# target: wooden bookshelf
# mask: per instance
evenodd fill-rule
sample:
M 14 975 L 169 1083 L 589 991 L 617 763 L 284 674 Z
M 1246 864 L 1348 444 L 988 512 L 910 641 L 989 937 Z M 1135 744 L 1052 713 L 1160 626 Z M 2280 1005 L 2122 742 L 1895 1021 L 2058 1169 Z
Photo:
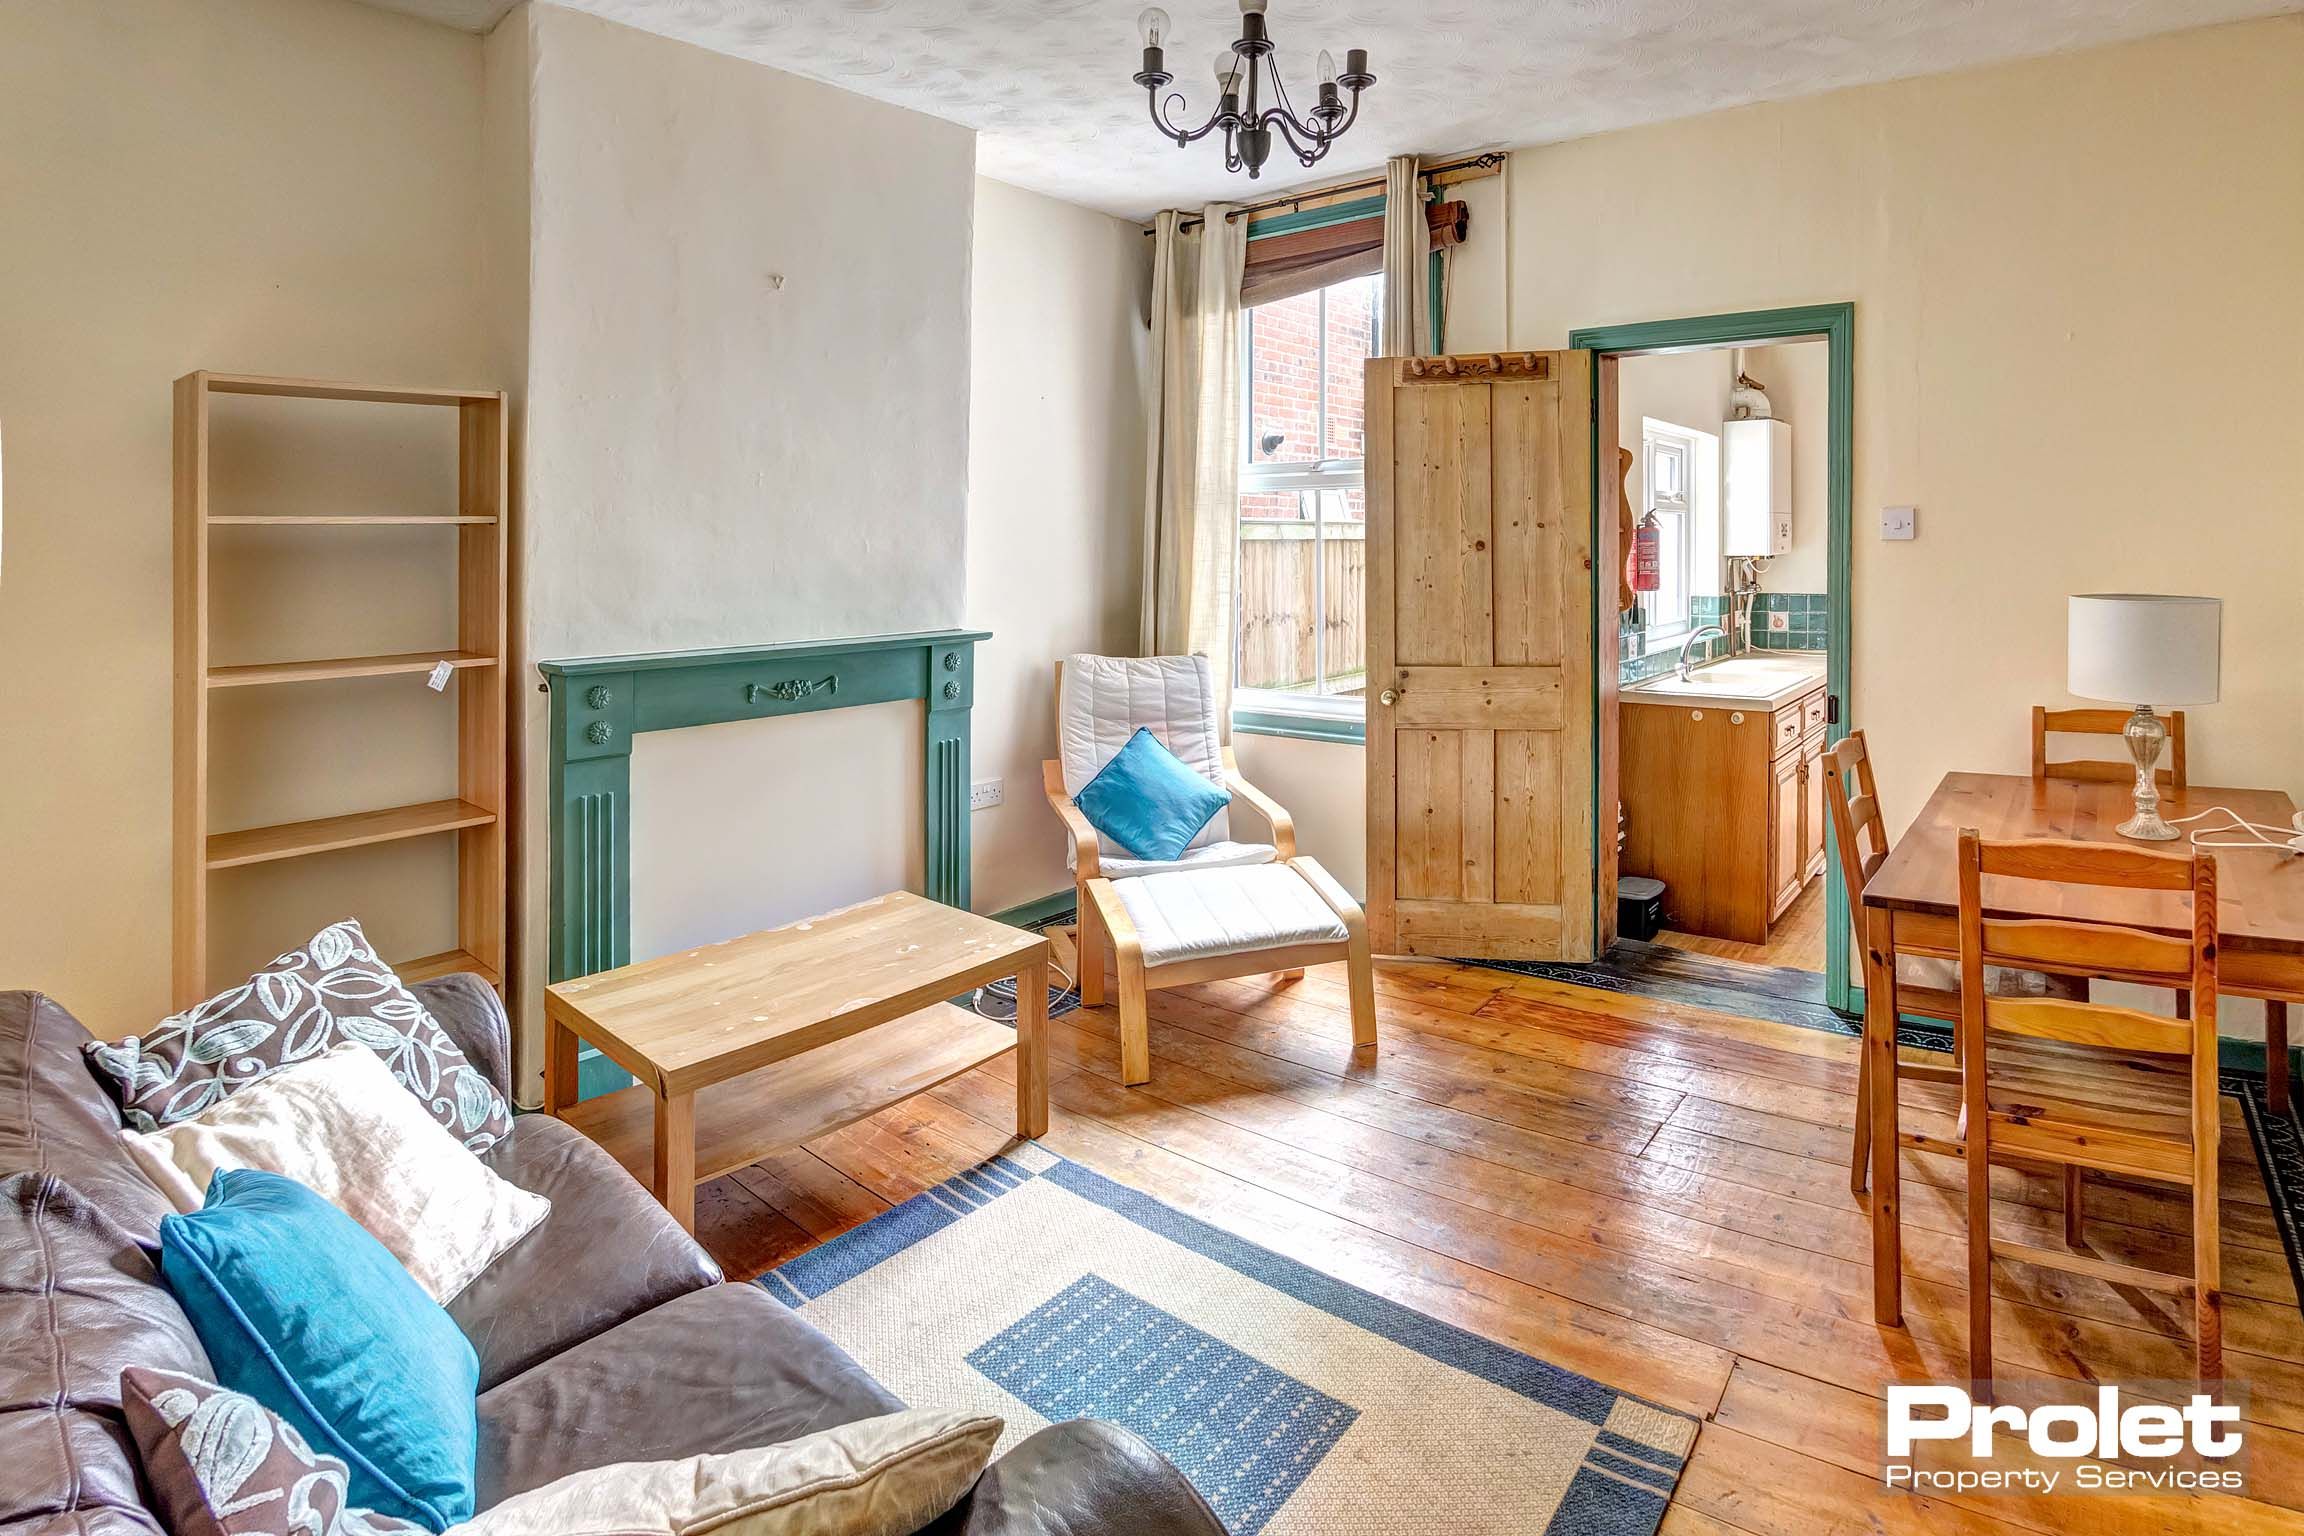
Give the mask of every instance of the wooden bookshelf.
M 202 371 L 175 382 L 174 468 L 175 502 L 174 998 L 180 1009 L 208 997 L 210 874 L 418 837 L 449 836 L 457 840 L 456 948 L 393 963 L 404 979 L 423 980 L 461 970 L 475 971 L 501 990 L 507 967 L 507 451 L 504 395 L 499 391 L 407 388 Z M 443 662 L 449 669 L 442 705 L 457 711 L 457 785 L 454 797 L 413 805 L 372 808 L 282 825 L 216 830 L 210 824 L 211 699 L 216 690 L 427 674 Z M 211 536 L 216 528 L 271 527 L 316 530 L 431 525 L 453 530 L 457 554 L 457 634 L 446 650 L 215 665 L 210 660 Z M 458 508 L 455 513 L 248 515 L 211 507 L 210 408 L 215 395 L 253 395 L 456 411 Z M 340 913 L 313 913 L 313 929 Z

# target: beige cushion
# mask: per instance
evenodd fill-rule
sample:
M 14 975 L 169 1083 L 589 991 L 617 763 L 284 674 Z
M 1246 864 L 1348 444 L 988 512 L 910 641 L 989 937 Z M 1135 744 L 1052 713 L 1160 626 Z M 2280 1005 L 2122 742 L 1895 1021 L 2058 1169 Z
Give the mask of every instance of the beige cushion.
M 652 1463 L 626 1463 L 579 1472 L 513 1497 L 450 1529 L 446 1536 L 687 1536 L 709 1532 L 724 1536 L 908 1536 L 955 1504 L 973 1486 L 1005 1425 L 1001 1418 L 963 1410 L 908 1410 L 839 1426 L 780 1445 Z
M 200 1210 L 211 1177 L 220 1169 L 252 1168 L 283 1174 L 311 1188 L 376 1236 L 435 1300 L 445 1303 L 548 1214 L 550 1201 L 502 1180 L 438 1123 L 371 1049 L 344 1043 L 310 1060 L 279 1069 L 193 1116 L 155 1132 L 122 1132 L 133 1159 L 182 1213 Z
M 1283 863 L 1155 874 L 1112 883 L 1141 942 L 1143 963 L 1148 966 L 1311 943 L 1343 943 L 1348 935 L 1342 921 L 1298 871 Z

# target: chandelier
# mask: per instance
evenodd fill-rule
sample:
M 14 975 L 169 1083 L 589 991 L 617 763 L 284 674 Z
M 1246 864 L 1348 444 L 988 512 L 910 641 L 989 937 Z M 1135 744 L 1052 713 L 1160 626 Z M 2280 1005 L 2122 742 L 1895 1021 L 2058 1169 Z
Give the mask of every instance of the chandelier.
M 1266 0 L 1240 0 L 1242 36 L 1215 57 L 1218 106 L 1198 128 L 1177 127 L 1168 114 L 1186 105 L 1180 91 L 1162 100 L 1160 92 L 1174 78 L 1164 67 L 1171 20 L 1158 6 L 1145 9 L 1137 19 L 1143 43 L 1142 68 L 1132 79 L 1147 90 L 1151 117 L 1157 129 L 1181 148 L 1221 128 L 1224 138 L 1226 168 L 1256 178 L 1272 152 L 1275 129 L 1303 167 L 1313 167 L 1356 119 L 1361 91 L 1374 82 L 1364 49 L 1348 49 L 1341 74 L 1327 49 L 1318 53 L 1318 100 L 1306 117 L 1296 114 L 1280 77 L 1265 20 Z M 1273 105 L 1261 101 L 1268 73 Z M 1340 97 L 1343 91 L 1351 92 L 1349 108 Z

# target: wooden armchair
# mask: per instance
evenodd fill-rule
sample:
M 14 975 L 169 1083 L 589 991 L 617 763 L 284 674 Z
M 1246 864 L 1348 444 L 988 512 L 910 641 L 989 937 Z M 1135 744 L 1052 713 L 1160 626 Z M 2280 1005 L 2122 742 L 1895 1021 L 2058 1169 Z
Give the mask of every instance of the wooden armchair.
M 1324 869 L 1298 854 L 1293 821 L 1279 803 L 1244 779 L 1231 748 L 1219 741 L 1213 690 L 1204 657 L 1116 658 L 1081 655 L 1056 667 L 1059 757 L 1043 762 L 1044 793 L 1071 838 L 1077 897 L 1077 975 L 1083 1004 L 1104 1004 L 1106 948 L 1115 948 L 1121 981 L 1123 1080 L 1134 1084 L 1150 1077 L 1144 993 L 1160 986 L 1260 973 L 1299 978 L 1306 964 L 1343 960 L 1349 964 L 1355 1047 L 1375 1043 L 1371 961 L 1363 912 Z M 1143 859 L 1104 840 L 1072 798 L 1140 727 L 1148 729 L 1185 763 L 1228 789 L 1231 799 L 1176 860 Z M 1213 906 L 1227 906 L 1238 930 L 1220 938 L 1187 933 L 1164 913 L 1162 895 L 1192 881 Z M 1235 841 L 1229 817 L 1244 806 L 1267 826 L 1269 842 Z
M 1083 1002 L 1101 1004 L 1107 937 L 1089 895 L 1089 882 L 1098 878 L 1125 879 L 1183 868 L 1235 867 L 1293 859 L 1298 851 L 1292 817 L 1278 802 L 1245 779 L 1232 748 L 1219 742 L 1213 691 L 1204 658 L 1116 658 L 1081 656 L 1073 659 L 1098 675 L 1084 679 L 1076 667 L 1073 708 L 1067 713 L 1066 664 L 1057 662 L 1054 686 L 1060 757 L 1043 762 L 1044 792 L 1072 839 L 1079 921 L 1077 940 Z M 1140 860 L 1125 850 L 1109 848 L 1071 798 L 1139 726 L 1147 727 L 1178 756 L 1226 786 L 1233 800 L 1177 861 Z M 1229 811 L 1245 804 L 1267 825 L 1269 843 L 1241 843 L 1230 840 Z M 1161 709 L 1144 708 L 1143 682 L 1148 676 L 1162 682 Z M 1096 723 L 1100 708 L 1106 722 L 1099 737 Z

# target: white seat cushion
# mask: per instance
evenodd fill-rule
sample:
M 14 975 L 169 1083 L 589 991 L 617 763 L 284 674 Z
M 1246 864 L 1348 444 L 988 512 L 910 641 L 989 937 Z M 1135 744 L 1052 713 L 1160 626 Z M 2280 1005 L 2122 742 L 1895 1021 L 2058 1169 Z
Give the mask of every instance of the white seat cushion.
M 1244 867 L 1274 862 L 1277 849 L 1269 844 L 1253 844 L 1225 841 L 1190 848 L 1176 861 L 1161 861 L 1099 854 L 1099 873 L 1105 878 L 1123 880 L 1170 872 Z
M 1173 871 L 1122 881 L 1113 885 L 1139 937 L 1145 966 L 1271 949 L 1290 945 L 1346 941 L 1345 925 L 1300 873 L 1287 864 L 1265 864 L 1247 867 Z

